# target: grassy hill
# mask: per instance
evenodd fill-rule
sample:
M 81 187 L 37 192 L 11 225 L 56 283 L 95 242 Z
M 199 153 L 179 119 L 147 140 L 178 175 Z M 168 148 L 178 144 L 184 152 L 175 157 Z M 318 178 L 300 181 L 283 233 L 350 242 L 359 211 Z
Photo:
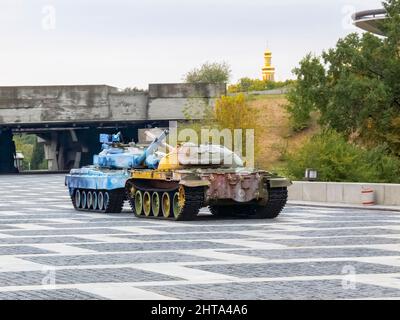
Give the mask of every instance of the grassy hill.
M 257 147 L 256 162 L 257 167 L 269 170 L 276 170 L 283 166 L 283 156 L 288 151 L 292 152 L 301 147 L 303 143 L 313 135 L 319 131 L 319 127 L 315 119 L 310 128 L 298 133 L 294 133 L 290 128 L 289 120 L 289 116 L 284 106 L 288 103 L 284 95 L 266 95 L 264 96 L 251 96 L 249 104 L 251 108 L 258 110 L 258 117 L 255 119 L 261 128 L 256 134 L 256 145 Z

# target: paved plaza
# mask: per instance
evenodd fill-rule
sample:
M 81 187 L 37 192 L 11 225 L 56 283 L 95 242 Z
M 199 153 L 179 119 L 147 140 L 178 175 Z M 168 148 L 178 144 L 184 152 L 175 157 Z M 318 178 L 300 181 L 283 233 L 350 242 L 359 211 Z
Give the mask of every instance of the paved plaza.
M 122 214 L 102 214 L 77 212 L 73 210 L 64 182 L 64 175 L 34 175 L 30 176 L 0 176 L 0 299 L 271 299 L 387 299 L 400 298 L 400 212 L 387 211 L 287 206 L 282 215 L 274 221 L 259 220 L 215 219 L 205 208 L 197 221 L 176 222 L 136 219 L 127 207 Z

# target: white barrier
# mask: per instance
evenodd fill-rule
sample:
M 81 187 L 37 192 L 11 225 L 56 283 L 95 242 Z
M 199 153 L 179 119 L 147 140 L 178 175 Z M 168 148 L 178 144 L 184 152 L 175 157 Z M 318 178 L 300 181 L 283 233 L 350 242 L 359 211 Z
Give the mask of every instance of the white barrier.
M 341 183 L 319 182 L 294 182 L 292 186 L 289 189 L 289 200 L 298 201 L 321 202 L 332 203 L 351 204 L 362 205 L 362 189 L 370 189 L 374 190 L 375 196 L 375 201 L 377 205 L 400 206 L 400 184 L 382 184 L 360 183 Z

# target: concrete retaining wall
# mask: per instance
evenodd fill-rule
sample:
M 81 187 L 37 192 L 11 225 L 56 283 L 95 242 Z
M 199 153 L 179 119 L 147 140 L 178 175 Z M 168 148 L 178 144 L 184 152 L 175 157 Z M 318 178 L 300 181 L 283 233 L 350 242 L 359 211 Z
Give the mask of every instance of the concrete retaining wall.
M 289 189 L 289 200 L 332 203 L 353 204 L 362 204 L 362 199 L 361 192 L 363 188 L 372 188 L 375 192 L 375 198 L 376 204 L 381 205 L 393 206 L 400 205 L 400 184 L 380 184 L 358 183 L 337 183 L 315 182 L 294 182 L 292 186 Z

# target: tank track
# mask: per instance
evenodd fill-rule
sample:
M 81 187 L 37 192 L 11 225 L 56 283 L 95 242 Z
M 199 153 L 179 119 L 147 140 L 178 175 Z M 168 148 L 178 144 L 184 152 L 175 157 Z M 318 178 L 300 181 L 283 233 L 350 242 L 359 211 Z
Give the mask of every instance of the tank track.
M 160 213 L 156 216 L 153 211 L 152 214 L 147 216 L 144 213 L 138 214 L 136 209 L 135 202 L 135 197 L 132 197 L 127 188 L 127 198 L 132 210 L 136 217 L 144 219 L 156 219 L 160 220 L 181 221 L 190 221 L 194 220 L 197 216 L 201 208 L 204 207 L 204 187 L 196 188 L 180 187 L 184 189 L 185 198 L 184 205 L 180 210 L 179 214 L 174 214 L 173 209 L 173 203 L 174 195 L 179 192 L 179 188 L 174 189 L 170 190 L 160 189 L 147 189 L 139 188 L 135 187 L 135 191 L 139 190 L 143 193 L 148 191 L 152 197 L 154 193 L 158 193 L 160 200 L 164 193 L 168 193 L 171 204 L 170 212 L 169 216 L 165 216 L 160 208 Z
M 223 217 L 231 217 L 259 219 L 274 219 L 278 217 L 287 203 L 288 195 L 287 188 L 275 188 L 269 190 L 269 198 L 267 204 L 262 206 L 258 205 L 224 206 L 210 206 L 209 208 L 212 214 L 216 216 Z
M 185 188 L 185 204 L 178 218 L 175 218 L 176 221 L 188 221 L 193 220 L 196 218 L 199 213 L 200 209 L 204 206 L 204 188 Z
M 71 200 L 75 210 L 80 211 L 86 212 L 107 213 L 121 213 L 123 208 L 124 202 L 126 200 L 125 189 L 119 189 L 108 191 L 110 190 L 96 190 L 80 189 L 76 189 L 71 196 Z M 85 192 L 87 198 L 89 193 L 89 192 L 96 193 L 96 201 L 97 203 L 95 208 L 93 204 L 89 206 L 88 200 L 86 197 L 85 205 L 83 208 L 82 205 L 83 201 L 81 199 L 81 205 L 78 207 L 76 199 L 78 190 L 82 198 L 83 192 Z M 102 208 L 99 208 L 99 196 L 101 192 L 104 198 L 103 199 L 103 204 Z M 106 193 L 109 197 L 110 200 L 106 201 Z M 93 198 L 93 203 L 95 201 Z
M 274 219 L 278 217 L 286 205 L 288 198 L 288 192 L 287 188 L 277 188 L 269 190 L 269 198 L 266 206 L 260 206 L 255 208 L 255 213 L 252 217 L 256 219 Z

